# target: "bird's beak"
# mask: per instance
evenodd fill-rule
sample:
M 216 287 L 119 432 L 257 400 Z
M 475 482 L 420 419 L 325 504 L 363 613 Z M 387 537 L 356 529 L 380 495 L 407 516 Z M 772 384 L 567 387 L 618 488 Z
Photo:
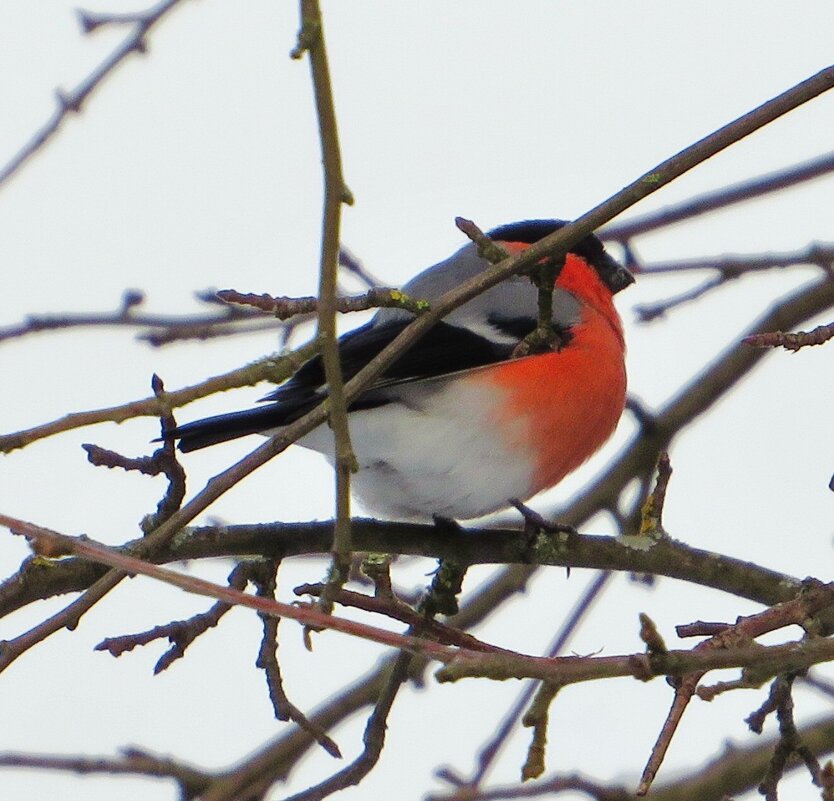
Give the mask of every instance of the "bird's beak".
M 633 274 L 626 268 L 619 265 L 611 281 L 611 291 L 615 294 L 633 284 L 636 280 Z

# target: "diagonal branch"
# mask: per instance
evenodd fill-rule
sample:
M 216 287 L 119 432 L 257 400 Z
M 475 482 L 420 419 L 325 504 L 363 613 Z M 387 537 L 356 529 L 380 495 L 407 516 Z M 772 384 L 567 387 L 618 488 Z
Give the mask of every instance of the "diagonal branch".
M 121 422 L 138 417 L 147 416 L 158 417 L 168 409 L 183 406 L 196 400 L 215 393 L 245 386 L 252 386 L 263 381 L 279 383 L 291 376 L 301 365 L 314 356 L 318 348 L 316 342 L 310 342 L 291 352 L 281 355 L 270 355 L 250 364 L 221 375 L 209 378 L 202 382 L 177 390 L 165 392 L 162 398 L 154 396 L 112 407 L 68 414 L 61 418 L 31 428 L 0 436 L 0 452 L 9 452 L 26 446 L 41 439 L 71 430 L 104 422 Z
M 730 796 L 734 798 L 756 787 L 767 767 L 777 741 L 772 740 L 746 748 L 724 746 L 720 755 L 706 765 L 700 765 L 673 781 L 653 787 L 651 801 L 726 801 Z M 498 786 L 475 793 L 463 792 L 429 796 L 429 801 L 501 801 L 515 799 L 553 798 L 557 793 L 578 791 L 597 801 L 633 801 L 634 794 L 625 787 L 593 781 L 578 775 L 567 776 L 559 775 L 522 785 Z M 809 725 L 798 732 L 814 754 L 821 756 L 834 752 L 834 719 L 828 718 Z M 791 764 L 788 769 L 794 769 L 798 764 Z
M 624 243 L 633 237 L 685 220 L 738 203 L 753 199 L 769 193 L 779 191 L 834 172 L 834 152 L 830 152 L 817 158 L 764 175 L 690 198 L 676 205 L 669 206 L 647 214 L 607 225 L 598 232 L 603 239 Z
M 132 53 L 145 53 L 147 48 L 146 37 L 153 27 L 163 19 L 167 13 L 174 9 L 183 0 L 163 0 L 147 11 L 118 18 L 108 18 L 101 21 L 82 12 L 80 18 L 84 32 L 88 33 L 101 24 L 133 23 L 133 30 L 80 84 L 70 91 L 56 90 L 57 107 L 50 118 L 10 160 L 0 171 L 0 188 L 57 133 L 69 114 L 80 112 L 83 105 L 96 88 Z

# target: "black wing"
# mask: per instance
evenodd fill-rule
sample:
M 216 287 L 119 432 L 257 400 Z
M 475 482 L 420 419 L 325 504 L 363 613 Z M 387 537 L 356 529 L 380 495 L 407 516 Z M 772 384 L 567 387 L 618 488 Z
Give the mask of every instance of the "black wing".
M 533 318 L 491 319 L 497 341 L 463 327 L 439 322 L 416 344 L 387 369 L 372 387 L 350 405 L 350 410 L 373 408 L 390 402 L 385 387 L 488 365 L 509 359 L 518 340 L 534 330 L 536 323 Z M 323 400 L 327 395 L 323 363 L 319 356 L 304 365 L 290 380 L 264 398 L 270 405 L 208 418 L 183 425 L 166 434 L 166 439 L 180 439 L 180 450 L 187 452 L 249 434 L 267 431 L 290 423 L 302 416 Z M 398 336 L 412 320 L 405 317 L 383 323 L 370 323 L 343 336 L 338 344 L 344 379 L 348 380 Z
M 510 321 L 501 321 L 493 324 L 500 341 L 494 340 L 461 326 L 440 322 L 394 363 L 387 368 L 369 391 L 373 395 L 373 391 L 385 386 L 434 377 L 495 363 L 509 358 L 518 340 L 534 329 L 536 324 L 532 317 Z M 343 377 L 348 380 L 354 376 L 400 334 L 412 320 L 405 318 L 378 324 L 370 323 L 343 336 L 338 344 Z M 325 393 L 325 377 L 323 363 L 319 356 L 305 364 L 292 379 L 264 398 L 267 401 L 277 401 L 285 405 L 318 403 Z M 367 408 L 360 397 L 351 408 Z M 376 398 L 372 405 L 380 405 Z

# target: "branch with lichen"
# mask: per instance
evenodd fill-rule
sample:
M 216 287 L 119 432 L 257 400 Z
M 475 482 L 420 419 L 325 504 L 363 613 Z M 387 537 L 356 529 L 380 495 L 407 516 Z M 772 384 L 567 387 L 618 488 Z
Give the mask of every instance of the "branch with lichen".
M 218 290 L 217 297 L 226 303 L 249 306 L 282 320 L 288 319 L 296 315 L 314 313 L 319 307 L 319 298 L 314 296 L 299 297 L 273 296 L 266 294 L 241 293 L 235 290 Z M 429 310 L 430 305 L 427 301 L 411 297 L 399 289 L 379 287 L 374 287 L 363 295 L 354 297 L 339 297 L 334 300 L 336 311 L 344 313 L 362 311 L 374 308 L 401 308 L 418 315 Z

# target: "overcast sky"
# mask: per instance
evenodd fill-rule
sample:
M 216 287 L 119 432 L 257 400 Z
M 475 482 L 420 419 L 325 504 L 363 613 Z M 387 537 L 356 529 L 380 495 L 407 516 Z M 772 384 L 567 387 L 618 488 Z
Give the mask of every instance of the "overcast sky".
M 353 2 L 323 4 L 347 181 L 357 201 L 344 215 L 344 243 L 387 283 L 396 286 L 462 244 L 453 216 L 469 216 L 484 228 L 527 217 L 576 217 L 678 150 L 834 61 L 831 0 L 800 3 L 694 3 L 591 1 Z M 152 33 L 148 55 L 130 57 L 33 161 L 0 190 L 0 328 L 32 312 L 101 311 L 117 307 L 125 287 L 144 290 L 149 311 L 183 313 L 199 309 L 192 293 L 210 287 L 293 295 L 315 292 L 321 205 L 320 162 L 307 63 L 289 60 L 299 21 L 294 3 L 187 1 Z M 73 632 L 55 635 L 0 676 L 0 749 L 105 754 L 132 743 L 212 767 L 234 762 L 278 730 L 254 661 L 260 637 L 254 615 L 238 610 L 165 674 L 150 676 L 161 649 L 155 645 L 117 659 L 90 649 L 103 637 L 138 630 L 204 609 L 206 602 L 137 578 L 118 589 Z M 741 387 L 675 442 L 666 525 L 675 538 L 799 576 L 830 578 L 833 496 L 826 486 L 834 467 L 830 411 L 834 354 L 832 347 L 773 354 Z M 244 364 L 278 347 L 273 334 L 152 350 L 126 330 L 96 330 L 37 335 L 0 345 L 3 434 L 77 411 L 145 398 L 154 371 L 173 389 Z M 90 441 L 134 456 L 149 452 L 158 423 L 148 418 L 64 434 L 3 458 L 0 511 L 114 544 L 137 535 L 137 522 L 158 500 L 163 482 L 89 467 L 79 444 Z M 774 301 L 817 276 L 812 268 L 747 277 L 653 325 L 636 325 L 632 306 L 675 294 L 702 279 L 695 276 L 645 279 L 617 298 L 627 329 L 630 392 L 656 408 Z M 0 162 L 10 157 L 53 112 L 55 87 L 74 88 L 125 36 L 118 27 L 82 37 L 70 2 L 7 0 L 0 7 Z M 401 795 L 415 799 L 438 787 L 431 770 L 447 762 L 465 774 L 519 686 L 471 681 L 407 693 L 392 715 L 389 746 L 378 769 L 345 801 Z M 548 770 L 634 782 L 668 706 L 668 688 L 662 680 L 639 686 L 623 681 L 570 687 L 553 706 Z M 637 252 L 645 261 L 796 249 L 834 238 L 834 177 L 638 239 Z M 730 149 L 628 212 L 632 215 L 828 152 L 834 141 L 834 94 L 828 93 Z M 580 653 L 614 654 L 638 649 L 636 613 L 646 610 L 671 638 L 674 624 L 751 613 L 757 606 L 666 579 L 649 591 L 620 578 L 571 647 Z M 221 498 L 204 516 L 234 522 L 327 518 L 332 508 L 331 470 L 318 457 L 294 448 Z M 382 651 L 332 634 L 318 638 L 315 654 L 304 653 L 297 630 L 285 623 L 280 649 L 289 694 L 303 710 L 368 668 Z M 591 576 L 552 569 L 478 634 L 500 645 L 538 654 Z M 750 742 L 743 720 L 762 700 L 761 690 L 694 704 L 668 756 L 661 779 L 720 752 L 725 741 Z M 0 787 L 9 798 L 174 799 L 167 784 L 2 771 Z M 552 510 L 583 486 L 627 440 L 633 423 L 626 417 L 611 445 L 535 506 Z M 236 443 L 187 457 L 190 493 L 259 442 Z M 180 421 L 246 405 L 265 391 L 261 388 L 212 398 L 178 413 Z M 67 602 L 62 598 L 2 621 L 0 637 L 12 637 Z M 526 730 L 514 739 L 492 778 L 514 782 L 528 739 Z M 335 769 L 329 757 L 315 755 L 292 778 L 291 790 L 303 787 Z M 309 562 L 282 569 L 283 598 L 296 583 L 318 580 L 322 568 Z M 803 721 L 829 713 L 829 701 L 807 691 L 797 693 L 797 714 Z M 0 567 L 8 575 L 27 552 L 23 543 L 0 533 Z M 358 719 L 335 733 L 346 755 L 356 754 L 365 722 Z M 785 785 L 785 798 L 808 801 L 819 795 L 800 775 Z M 204 566 L 200 573 L 222 581 L 230 566 Z M 611 522 L 600 516 L 587 530 L 612 533 Z M 467 578 L 467 590 L 491 572 L 482 568 Z M 109 3 L 96 10 L 119 11 L 143 5 Z M 405 578 L 407 586 L 421 581 L 426 564 Z

